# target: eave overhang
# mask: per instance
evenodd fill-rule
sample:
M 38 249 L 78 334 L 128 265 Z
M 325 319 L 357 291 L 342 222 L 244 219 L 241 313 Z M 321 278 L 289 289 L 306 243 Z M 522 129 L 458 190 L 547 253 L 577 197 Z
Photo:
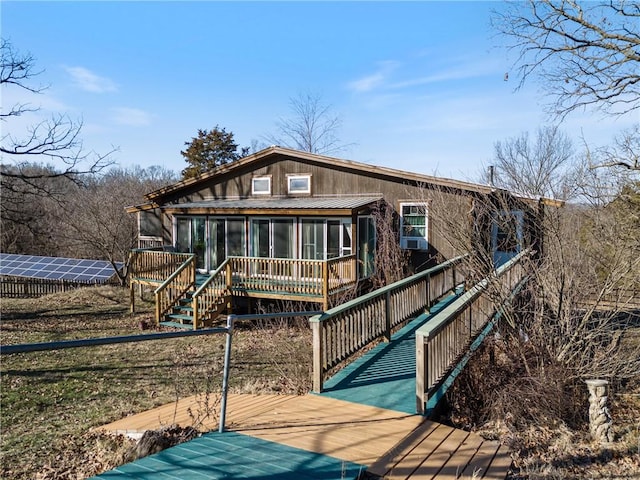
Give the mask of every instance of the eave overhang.
M 178 214 L 201 215 L 257 215 L 280 216 L 349 216 L 365 211 L 382 198 L 381 194 L 376 196 L 336 197 L 315 197 L 303 198 L 295 197 L 260 199 L 255 198 L 235 199 L 223 199 L 168 205 L 162 207 L 163 211 L 174 215 Z

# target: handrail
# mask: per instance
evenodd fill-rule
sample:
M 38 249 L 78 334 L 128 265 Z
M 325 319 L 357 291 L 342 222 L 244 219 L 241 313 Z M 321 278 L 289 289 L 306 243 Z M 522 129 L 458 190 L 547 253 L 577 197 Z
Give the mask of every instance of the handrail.
M 321 392 L 325 374 L 332 368 L 380 337 L 390 340 L 392 330 L 431 306 L 435 300 L 453 289 L 462 281 L 464 276 L 456 268 L 467 255 L 463 255 L 442 263 L 432 268 L 378 289 L 313 317 L 309 320 L 313 333 L 313 387 L 315 392 Z
M 220 278 L 226 271 L 231 262 L 228 257 L 196 290 L 192 296 L 193 328 L 197 329 L 200 323 L 200 318 L 211 314 L 212 310 L 212 306 L 218 305 L 220 298 L 220 293 L 225 291 L 229 292 L 231 287 L 226 280 L 226 276 L 222 278 L 222 282 L 219 282 Z M 209 286 L 215 282 L 219 283 L 213 287 L 211 292 Z
M 224 333 L 226 334 L 221 395 L 219 433 L 224 432 L 226 416 L 228 385 L 231 362 L 231 353 L 235 316 L 229 314 L 226 327 L 210 328 L 205 329 L 184 331 L 162 332 L 110 337 L 103 337 L 49 342 L 30 344 L 4 345 L 0 347 L 0 355 L 23 353 L 41 351 L 48 351 L 72 348 L 83 348 L 96 346 L 159 340 Z
M 493 316 L 496 310 L 495 300 L 488 295 L 489 286 L 498 279 L 501 287 L 505 287 L 510 291 L 523 278 L 522 260 L 532 252 L 527 250 L 522 252 L 498 268 L 490 275 L 479 282 L 452 303 L 440 311 L 416 331 L 416 405 L 418 413 L 424 413 L 426 402 L 440 383 L 443 377 L 457 359 Z
M 187 291 L 195 285 L 195 271 L 196 258 L 195 254 L 191 254 L 191 256 L 177 269 L 158 287 L 154 291 L 156 302 L 156 325 L 158 326 L 163 315 L 167 313 L 184 295 Z M 162 294 L 166 291 L 166 296 Z
M 379 296 L 398 289 L 406 285 L 430 276 L 461 262 L 468 255 L 462 255 L 441 263 L 431 268 L 400 280 L 388 285 L 386 285 L 366 294 L 341 304 L 323 313 L 316 318 L 310 319 L 310 322 L 321 322 L 326 320 L 335 314 L 361 304 L 373 297 Z

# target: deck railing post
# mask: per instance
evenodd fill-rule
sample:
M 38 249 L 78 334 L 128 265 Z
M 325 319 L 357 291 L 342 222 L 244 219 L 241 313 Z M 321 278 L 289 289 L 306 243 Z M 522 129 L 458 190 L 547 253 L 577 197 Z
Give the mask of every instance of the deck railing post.
M 198 298 L 196 297 L 192 299 L 193 320 L 193 328 L 195 331 L 198 327 L 199 313 L 198 302 Z
M 385 299 L 385 327 L 384 338 L 387 343 L 391 341 L 392 310 L 391 305 L 391 292 L 390 290 L 386 292 Z
M 322 264 L 322 271 L 323 281 L 322 288 L 323 304 L 323 308 L 325 311 L 328 310 L 329 296 L 329 276 L 328 261 L 324 261 Z
M 232 292 L 233 282 L 232 274 L 233 270 L 232 265 L 232 261 L 228 261 L 225 272 L 225 281 L 227 290 L 230 294 Z
M 428 311 L 431 307 L 431 303 L 430 282 L 431 276 L 430 274 L 425 278 L 426 292 L 426 296 L 425 294 L 426 300 L 426 304 L 425 311 Z
M 416 410 L 418 414 L 425 414 L 425 394 L 427 387 L 427 374 L 428 370 L 427 359 L 427 351 L 428 347 L 423 336 L 416 334 Z
M 322 330 L 322 325 L 320 321 L 311 322 L 313 341 L 313 357 L 312 361 L 313 367 L 313 391 L 316 393 L 321 393 L 323 385 L 323 373 L 322 364 L 323 353 Z
M 156 292 L 155 295 L 155 313 L 156 327 L 159 328 L 160 324 L 161 311 L 160 292 Z

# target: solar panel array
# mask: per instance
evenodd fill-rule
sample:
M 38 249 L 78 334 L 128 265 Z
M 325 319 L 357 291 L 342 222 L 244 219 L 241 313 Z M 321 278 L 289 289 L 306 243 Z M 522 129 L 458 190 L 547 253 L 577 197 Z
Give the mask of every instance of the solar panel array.
M 63 280 L 90 283 L 106 283 L 115 273 L 113 267 L 110 262 L 99 260 L 75 259 L 69 258 L 23 255 L 0 253 L 0 275 L 56 280 Z M 122 263 L 117 263 L 118 270 L 122 267 Z

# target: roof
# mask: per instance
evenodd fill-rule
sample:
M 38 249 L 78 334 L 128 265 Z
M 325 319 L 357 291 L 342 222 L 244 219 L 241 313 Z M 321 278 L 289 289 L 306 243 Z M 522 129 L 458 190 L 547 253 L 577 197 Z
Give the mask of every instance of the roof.
M 310 197 L 298 198 L 294 197 L 276 198 L 217 199 L 198 202 L 183 203 L 163 206 L 163 210 L 171 212 L 184 212 L 195 213 L 202 212 L 213 213 L 211 212 L 241 214 L 258 212 L 264 214 L 289 214 L 293 213 L 308 214 L 350 214 L 354 211 L 372 204 L 382 199 L 382 194 L 377 196 L 327 197 Z
M 494 187 L 451 179 L 431 176 L 353 161 L 285 148 L 277 146 L 272 146 L 236 161 L 222 165 L 197 177 L 186 179 L 149 193 L 145 197 L 149 200 L 155 200 L 167 194 L 173 193 L 185 188 L 202 183 L 215 176 L 231 172 L 244 167 L 252 163 L 274 156 L 283 156 L 310 161 L 328 166 L 338 167 L 360 172 L 367 175 L 378 175 L 412 182 L 430 184 L 470 191 L 488 193 L 495 191 Z
M 0 275 L 55 280 L 62 280 L 92 283 L 103 283 L 109 280 L 115 273 L 114 268 L 110 262 L 102 260 L 79 259 L 0 253 Z M 117 268 L 122 268 L 122 263 L 116 263 Z
M 465 191 L 489 194 L 503 190 L 493 186 L 421 174 L 385 167 L 295 150 L 278 146 L 272 146 L 236 161 L 219 166 L 194 178 L 186 179 L 146 194 L 147 203 L 131 208 L 127 211 L 134 212 L 149 208 L 154 208 L 163 203 L 162 199 L 165 195 L 172 194 L 201 183 L 205 183 L 210 179 L 219 175 L 231 173 L 239 169 L 245 168 L 253 163 L 272 157 L 284 156 L 294 159 L 304 160 L 331 167 L 349 170 L 370 176 L 378 176 L 403 182 L 432 185 Z M 543 198 L 532 198 L 518 194 L 514 192 L 508 192 L 515 196 L 529 202 L 540 201 L 548 205 L 561 206 L 564 202 Z

